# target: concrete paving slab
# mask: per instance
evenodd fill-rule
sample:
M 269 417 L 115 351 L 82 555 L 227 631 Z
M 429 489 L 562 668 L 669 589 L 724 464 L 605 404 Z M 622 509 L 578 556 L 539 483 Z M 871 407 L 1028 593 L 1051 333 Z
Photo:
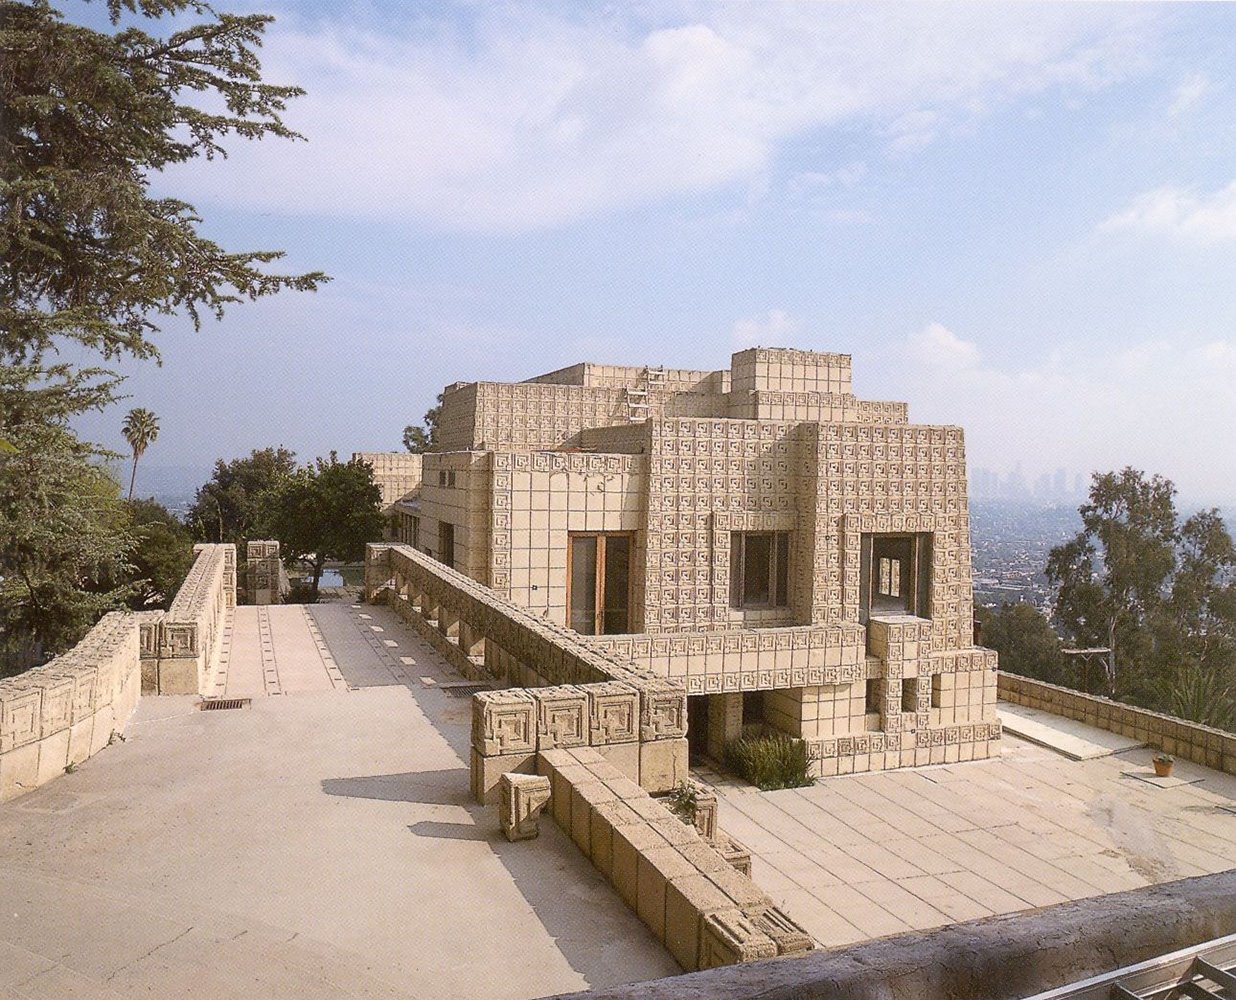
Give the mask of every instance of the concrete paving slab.
M 254 696 L 251 709 L 201 713 L 193 697 L 143 699 L 126 738 L 62 778 L 0 809 L 0 998 L 38 996 L 522 998 L 661 977 L 678 971 L 673 959 L 550 819 L 536 841 L 511 844 L 501 834 L 495 810 L 474 805 L 467 790 L 470 701 L 421 684 L 419 676 L 462 681 L 431 649 L 384 608 L 355 609 L 339 603 L 306 609 L 351 689 L 334 687 L 305 618 L 271 616 L 279 678 L 288 696 Z M 367 627 L 377 621 L 416 662 L 413 675 Z M 252 669 L 247 683 L 265 683 Z
M 1143 742 L 1089 726 L 1083 723 L 1024 706 L 1002 703 L 997 712 L 1005 730 L 1022 738 L 1057 751 L 1074 760 L 1089 760 L 1144 746 Z
M 696 770 L 695 777 L 718 792 L 718 826 L 752 850 L 754 880 L 779 900 L 783 894 L 789 911 L 825 947 L 853 943 L 855 930 L 866 937 L 895 933 L 899 927 L 924 930 L 953 921 L 1018 911 L 1236 867 L 1236 778 L 1193 765 L 1181 768 L 1180 782 L 1165 788 L 1130 779 L 1132 765 L 1139 778 L 1150 773 L 1151 750 L 1136 746 L 1077 761 L 1006 731 L 999 757 L 965 764 L 829 778 L 803 789 L 762 793 L 705 769 Z M 1080 734 L 1077 739 L 1101 746 L 1105 735 Z

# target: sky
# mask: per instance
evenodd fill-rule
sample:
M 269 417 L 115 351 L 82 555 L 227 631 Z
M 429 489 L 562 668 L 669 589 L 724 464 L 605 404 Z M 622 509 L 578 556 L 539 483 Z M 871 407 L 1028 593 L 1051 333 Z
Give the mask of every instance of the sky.
M 305 459 L 333 450 L 399 450 L 403 426 L 418 421 L 444 385 L 457 381 L 518 380 L 577 361 L 715 369 L 749 345 L 786 346 L 851 353 L 859 397 L 908 400 L 912 421 L 964 426 L 970 466 L 1037 473 L 1136 467 L 1170 477 L 1188 502 L 1231 504 L 1236 489 L 1236 6 L 1224 4 L 579 4 L 261 4 L 277 17 L 262 51 L 265 78 L 305 88 L 285 118 L 307 141 L 230 142 L 227 161 L 193 162 L 152 178 L 152 190 L 193 202 L 207 234 L 234 250 L 284 248 L 289 271 L 324 270 L 334 279 L 316 293 L 289 293 L 236 308 L 198 330 L 172 319 L 158 337 L 163 362 L 126 365 L 128 399 L 82 423 L 84 433 L 121 451 L 120 423 L 131 405 L 154 409 L 162 425 L 138 478 L 170 468 L 198 470 L 264 445 L 285 444 Z

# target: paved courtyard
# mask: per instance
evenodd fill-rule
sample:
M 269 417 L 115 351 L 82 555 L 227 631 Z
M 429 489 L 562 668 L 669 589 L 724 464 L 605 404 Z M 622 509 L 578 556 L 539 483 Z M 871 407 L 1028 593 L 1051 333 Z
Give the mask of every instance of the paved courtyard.
M 144 698 L 126 738 L 45 787 L 0 807 L 0 997 L 527 997 L 664 976 L 678 971 L 669 955 L 552 822 L 543 822 L 539 840 L 509 845 L 499 831 L 494 810 L 477 808 L 469 799 L 466 763 L 471 703 L 444 686 L 461 680 L 386 609 L 329 605 L 271 608 L 262 627 L 254 608 L 239 609 L 234 637 L 226 693 L 254 696 L 251 709 L 200 713 L 193 698 Z M 273 635 L 272 654 L 263 659 L 262 632 Z
M 753 850 L 755 881 L 828 947 L 1236 868 L 1236 778 L 1178 760 L 1171 787 L 1158 787 L 1141 779 L 1152 773 L 1150 749 L 1138 748 L 1091 760 L 1074 760 L 1005 732 L 1001 756 L 985 761 L 828 779 L 810 788 L 761 793 L 703 771 L 699 776 L 719 787 L 719 825 Z M 1079 724 L 1062 727 L 1074 740 Z

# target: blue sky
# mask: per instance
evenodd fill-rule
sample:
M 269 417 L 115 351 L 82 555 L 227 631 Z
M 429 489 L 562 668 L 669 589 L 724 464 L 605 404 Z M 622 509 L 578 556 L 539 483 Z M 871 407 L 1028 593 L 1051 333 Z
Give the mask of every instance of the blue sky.
M 1130 464 L 1171 477 L 1189 502 L 1232 502 L 1236 392 L 1236 7 L 1229 5 L 644 4 L 592 6 L 516 4 L 265 5 L 278 15 L 263 52 L 267 78 L 305 87 L 286 118 L 309 142 L 235 143 L 227 162 L 195 163 L 155 179 L 155 188 L 195 202 L 210 234 L 232 249 L 284 247 L 290 269 L 325 269 L 335 280 L 321 291 L 244 305 L 197 333 L 173 321 L 162 333 L 163 366 L 130 366 L 129 399 L 82 428 L 119 449 L 122 413 L 137 404 L 159 413 L 163 431 L 144 462 L 156 466 L 197 466 L 280 442 L 307 458 L 331 450 L 398 449 L 403 425 L 420 417 L 444 383 L 521 378 L 579 360 L 719 369 L 736 348 L 776 344 L 851 352 L 860 396 L 909 400 L 912 420 L 963 425 L 972 467 L 1091 471 Z

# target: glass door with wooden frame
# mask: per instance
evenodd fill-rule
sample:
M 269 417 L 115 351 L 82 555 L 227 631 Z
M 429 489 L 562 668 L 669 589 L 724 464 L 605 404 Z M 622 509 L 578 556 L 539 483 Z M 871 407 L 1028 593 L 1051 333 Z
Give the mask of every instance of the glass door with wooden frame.
M 568 602 L 570 627 L 579 633 L 591 635 L 628 633 L 631 629 L 631 588 L 632 535 L 627 533 L 571 533 L 569 537 L 568 564 Z

